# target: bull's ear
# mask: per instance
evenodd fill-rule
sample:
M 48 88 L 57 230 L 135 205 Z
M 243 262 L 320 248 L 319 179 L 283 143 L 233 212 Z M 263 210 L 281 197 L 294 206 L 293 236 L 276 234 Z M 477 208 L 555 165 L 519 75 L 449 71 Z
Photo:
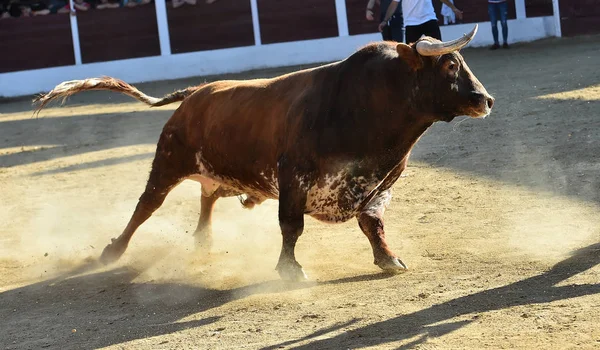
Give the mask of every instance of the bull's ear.
M 397 51 L 401 59 L 402 59 L 415 71 L 420 69 L 423 67 L 423 63 L 422 59 L 418 53 L 410 46 L 406 44 L 402 43 L 397 43 Z

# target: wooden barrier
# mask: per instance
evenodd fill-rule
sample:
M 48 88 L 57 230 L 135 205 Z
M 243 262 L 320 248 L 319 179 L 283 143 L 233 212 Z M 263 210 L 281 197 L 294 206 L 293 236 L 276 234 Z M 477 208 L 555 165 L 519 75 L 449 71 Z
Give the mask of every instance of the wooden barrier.
M 528 18 L 536 17 L 549 16 L 553 16 L 553 7 L 552 0 L 525 0 L 526 14 Z
M 365 17 L 367 0 L 345 0 L 346 4 L 348 26 L 350 35 L 354 35 L 370 33 L 377 33 L 377 29 L 379 21 L 380 10 L 379 5 L 376 4 L 373 10 L 375 19 L 374 21 L 367 21 Z
M 75 64 L 69 15 L 65 14 L 0 19 L 0 73 L 69 65 Z
M 600 5 L 597 0 L 572 0 L 564 1 L 560 1 L 560 7 L 562 34 L 565 36 L 572 36 L 586 34 L 593 34 L 600 33 Z
M 167 15 L 169 27 L 171 50 L 172 54 L 179 53 L 199 51 L 254 45 L 254 39 L 250 1 L 238 1 L 220 0 L 208 5 L 202 0 L 198 0 L 197 4 L 192 6 L 186 5 L 173 9 L 171 1 L 167 2 Z
M 338 36 L 337 19 L 334 0 L 319 0 L 287 1 L 277 0 L 257 0 L 258 5 L 259 19 L 261 34 L 261 40 L 263 44 L 286 42 L 334 37 Z
M 160 48 L 155 8 L 154 4 L 148 4 L 131 8 L 126 7 L 111 9 L 79 11 L 77 13 L 82 62 L 87 63 L 160 55 Z

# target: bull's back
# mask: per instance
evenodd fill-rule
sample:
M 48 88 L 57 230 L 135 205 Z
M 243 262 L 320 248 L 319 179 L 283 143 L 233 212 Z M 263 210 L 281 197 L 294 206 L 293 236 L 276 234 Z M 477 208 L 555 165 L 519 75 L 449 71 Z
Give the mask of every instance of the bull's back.
M 183 102 L 168 124 L 177 127 L 186 144 L 197 159 L 199 170 L 224 184 L 247 193 L 261 194 L 269 198 L 276 198 L 278 194 L 277 185 L 277 161 L 288 134 L 289 124 L 287 118 L 290 107 L 300 98 L 310 79 L 310 74 L 300 74 L 274 79 L 265 79 L 245 81 L 221 81 L 209 84 L 200 89 Z

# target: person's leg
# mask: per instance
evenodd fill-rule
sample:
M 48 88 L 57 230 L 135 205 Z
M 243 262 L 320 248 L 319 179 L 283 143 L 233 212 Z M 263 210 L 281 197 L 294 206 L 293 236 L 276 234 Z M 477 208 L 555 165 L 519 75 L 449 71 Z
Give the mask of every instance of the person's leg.
M 405 28 L 406 42 L 408 44 L 416 42 L 420 37 L 421 36 L 419 28 L 419 26 L 406 26 Z
M 389 25 L 385 25 L 387 26 L 384 26 L 382 32 L 381 31 L 382 37 L 382 39 L 385 41 L 389 41 L 393 40 L 392 37 L 392 31 L 390 26 Z
M 404 42 L 404 37 L 403 18 L 400 16 L 397 15 L 393 16 L 390 22 L 390 28 L 391 40 L 398 42 Z
M 416 42 L 418 40 L 424 35 L 433 37 L 437 39 L 441 37 L 439 30 L 439 26 L 437 26 L 437 20 L 432 20 L 422 24 L 414 26 L 406 26 L 406 43 Z
M 441 40 L 441 33 L 437 20 L 431 20 L 427 22 L 426 22 L 421 25 L 422 31 L 421 35 L 426 35 L 436 39 Z
M 503 44 L 503 48 L 508 48 L 507 38 L 508 36 L 507 14 L 508 10 L 507 1 L 498 4 L 498 8 L 500 16 L 500 20 L 502 28 Z
M 488 12 L 491 24 L 492 32 L 494 41 L 494 45 L 490 48 L 493 49 L 497 49 L 499 46 L 498 34 L 497 21 L 498 20 L 497 13 L 497 4 L 492 3 L 488 3 Z

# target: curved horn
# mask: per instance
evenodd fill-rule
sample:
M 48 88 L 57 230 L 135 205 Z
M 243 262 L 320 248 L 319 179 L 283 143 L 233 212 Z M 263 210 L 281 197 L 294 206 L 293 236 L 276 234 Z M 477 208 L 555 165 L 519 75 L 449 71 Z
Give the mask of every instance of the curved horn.
M 476 33 L 478 28 L 476 23 L 475 26 L 471 32 L 462 36 L 463 37 L 447 42 L 433 43 L 426 40 L 419 41 L 416 45 L 416 49 L 419 54 L 423 56 L 437 56 L 442 55 L 459 50 L 468 44 L 474 37 Z

